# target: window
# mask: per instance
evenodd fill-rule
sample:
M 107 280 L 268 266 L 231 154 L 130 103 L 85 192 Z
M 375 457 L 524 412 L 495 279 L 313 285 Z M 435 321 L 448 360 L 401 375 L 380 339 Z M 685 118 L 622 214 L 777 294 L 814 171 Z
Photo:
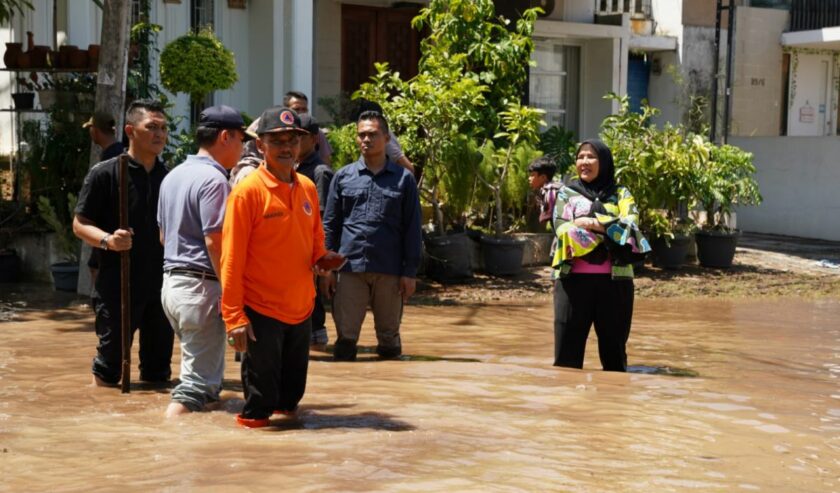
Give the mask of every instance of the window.
M 538 65 L 530 70 L 530 104 L 546 111 L 544 119 L 549 126 L 559 126 L 578 134 L 578 126 L 580 46 L 565 45 L 557 41 L 536 39 L 535 43 L 534 58 Z
M 191 7 L 190 11 L 191 19 L 191 28 L 194 30 L 198 30 L 207 27 L 214 27 L 214 0 L 191 0 Z
M 143 13 L 144 7 L 143 3 L 149 3 L 142 0 L 131 0 L 131 6 L 130 21 L 132 26 L 135 25 L 141 21 L 141 16 Z

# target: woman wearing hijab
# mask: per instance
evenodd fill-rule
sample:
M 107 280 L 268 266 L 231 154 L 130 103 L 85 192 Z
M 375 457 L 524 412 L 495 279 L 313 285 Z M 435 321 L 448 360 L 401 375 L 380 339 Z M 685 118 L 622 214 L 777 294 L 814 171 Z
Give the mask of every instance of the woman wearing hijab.
M 651 248 L 638 228 L 635 202 L 628 189 L 616 185 L 613 158 L 609 149 L 601 140 L 591 139 L 583 142 L 577 150 L 575 164 L 578 177 L 561 187 L 557 194 L 553 220 L 558 241 L 552 265 L 555 270 L 554 306 L 555 312 L 555 366 L 582 368 L 587 338 L 593 322 L 598 339 L 600 360 L 604 371 L 627 371 L 626 345 L 631 327 L 634 294 L 632 262 L 641 259 Z

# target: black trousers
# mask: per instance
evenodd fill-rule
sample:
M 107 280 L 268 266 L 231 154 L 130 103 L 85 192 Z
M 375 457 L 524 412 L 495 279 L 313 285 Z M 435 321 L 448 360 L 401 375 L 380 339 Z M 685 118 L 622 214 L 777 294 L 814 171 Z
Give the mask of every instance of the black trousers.
M 317 278 L 315 284 L 316 294 L 314 300 L 314 306 L 313 311 L 310 317 L 311 321 L 311 330 L 315 331 L 319 329 L 325 329 L 326 314 L 322 300 L 318 281 Z
M 171 376 L 171 360 L 173 349 L 174 333 L 161 305 L 159 290 L 157 296 L 151 295 L 141 300 L 131 299 L 131 335 L 133 344 L 134 333 L 139 329 L 140 333 L 139 364 L 140 380 L 152 382 L 167 382 Z M 96 295 L 91 299 L 95 313 L 95 330 L 99 340 L 91 371 L 105 383 L 115 384 L 120 381 L 122 353 L 121 312 L 120 300 Z
M 276 410 L 283 411 L 293 411 L 304 395 L 308 368 L 311 327 L 311 318 L 297 325 L 290 325 L 261 314 L 246 306 L 245 310 L 253 329 L 256 341 L 248 340 L 248 346 L 242 360 L 241 375 L 246 403 L 241 416 L 250 419 L 266 419 Z
M 598 340 L 600 361 L 605 371 L 626 371 L 627 365 L 626 344 L 629 337 L 633 311 L 634 289 L 632 280 L 612 280 L 610 274 L 572 274 L 555 282 L 554 298 L 555 366 L 578 368 L 582 368 L 586 344 L 590 328 L 594 324 Z

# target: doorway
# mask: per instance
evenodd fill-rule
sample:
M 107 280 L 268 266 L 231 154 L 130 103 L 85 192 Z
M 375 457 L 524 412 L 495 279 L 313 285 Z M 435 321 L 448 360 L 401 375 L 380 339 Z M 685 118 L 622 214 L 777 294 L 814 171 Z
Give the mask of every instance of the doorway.
M 376 73 L 374 62 L 388 62 L 391 70 L 398 72 L 405 81 L 417 74 L 420 55 L 420 47 L 421 33 L 411 28 L 411 21 L 420 11 L 415 8 L 384 8 L 350 5 L 344 4 L 342 8 L 342 32 L 341 89 L 349 94 L 357 90 L 362 83 L 369 81 L 370 77 Z

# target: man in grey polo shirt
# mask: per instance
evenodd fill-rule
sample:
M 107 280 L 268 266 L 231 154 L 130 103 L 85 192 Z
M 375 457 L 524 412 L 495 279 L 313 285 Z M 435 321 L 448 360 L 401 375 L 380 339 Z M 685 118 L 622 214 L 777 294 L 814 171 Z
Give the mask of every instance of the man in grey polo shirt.
M 224 372 L 225 330 L 219 306 L 221 289 L 218 279 L 221 251 L 221 235 L 226 201 L 230 191 L 226 172 L 236 164 L 242 151 L 243 142 L 246 138 L 244 122 L 238 111 L 223 105 L 207 108 L 201 113 L 196 131 L 196 141 L 200 150 L 170 172 L 161 185 L 158 209 L 158 219 L 164 251 L 164 276 L 162 294 L 163 308 L 181 342 L 181 362 L 180 383 L 172 390 L 172 401 L 165 412 L 168 417 L 202 410 L 218 401 Z

